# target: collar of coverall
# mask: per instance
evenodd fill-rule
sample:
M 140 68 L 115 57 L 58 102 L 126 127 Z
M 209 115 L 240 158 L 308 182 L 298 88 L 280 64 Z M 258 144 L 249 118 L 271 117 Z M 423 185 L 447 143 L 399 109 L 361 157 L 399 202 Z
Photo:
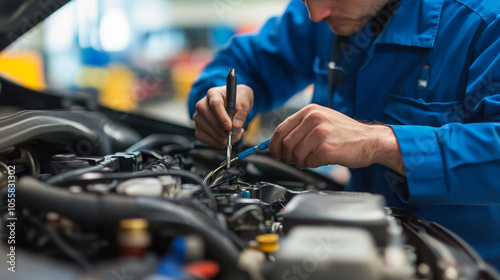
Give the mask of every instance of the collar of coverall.
M 369 23 L 370 27 L 374 33 L 374 38 L 378 37 L 385 26 L 389 20 L 392 16 L 392 15 L 399 5 L 401 1 L 402 0 L 395 0 L 391 1 L 387 4 L 371 19 Z
M 400 0 L 399 4 L 390 3 L 373 19 L 375 20 L 384 18 L 384 11 L 387 15 L 388 9 L 392 7 L 393 11 L 388 15 L 391 15 L 385 26 L 381 31 L 375 43 L 378 44 L 394 44 L 427 48 L 433 47 L 435 40 L 444 0 Z

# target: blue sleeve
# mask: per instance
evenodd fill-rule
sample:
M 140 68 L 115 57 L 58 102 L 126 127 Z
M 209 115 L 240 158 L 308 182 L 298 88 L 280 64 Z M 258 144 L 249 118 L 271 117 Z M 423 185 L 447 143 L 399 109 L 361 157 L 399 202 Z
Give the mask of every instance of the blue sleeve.
M 482 33 L 474 49 L 474 58 L 469 68 L 469 76 L 463 105 L 458 113 L 463 115 L 467 121 L 463 123 L 449 123 L 441 127 L 391 125 L 398 140 L 403 157 L 406 174 L 406 184 L 396 184 L 398 193 L 403 200 L 412 203 L 463 204 L 500 204 L 500 54 L 500 17 L 496 18 Z M 446 83 L 451 81 L 440 81 Z
M 195 104 L 206 95 L 207 90 L 212 87 L 225 85 L 227 75 L 229 68 L 235 68 L 239 84 L 246 84 L 254 90 L 254 106 L 248 117 L 248 122 L 259 112 L 267 111 L 278 107 L 294 94 L 312 83 L 314 75 L 312 71 L 312 67 L 314 56 L 314 23 L 309 20 L 307 10 L 304 4 L 297 0 L 292 0 L 282 16 L 269 19 L 257 34 L 250 34 L 234 36 L 226 47 L 220 50 L 212 61 L 199 76 L 192 87 L 189 97 L 188 105 L 191 118 L 195 112 Z

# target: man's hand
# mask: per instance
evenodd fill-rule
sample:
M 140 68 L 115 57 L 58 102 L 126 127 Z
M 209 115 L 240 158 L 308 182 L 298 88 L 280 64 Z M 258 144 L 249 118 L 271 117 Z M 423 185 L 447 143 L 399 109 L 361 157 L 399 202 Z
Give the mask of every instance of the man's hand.
M 237 85 L 237 93 L 235 113 L 232 124 L 230 118 L 227 113 L 225 108 L 226 90 L 226 86 L 216 87 L 209 89 L 206 96 L 196 103 L 196 113 L 192 116 L 195 123 L 195 136 L 201 141 L 216 148 L 223 148 L 227 146 L 227 132 L 233 129 L 232 144 L 238 141 L 242 138 L 244 131 L 243 126 L 246 120 L 248 114 L 252 108 L 254 99 L 253 90 L 249 87 L 245 85 Z
M 286 162 L 295 164 L 298 168 L 313 168 L 330 164 L 337 164 L 352 168 L 365 167 L 375 163 L 384 165 L 404 175 L 404 166 L 397 140 L 391 128 L 384 125 L 372 125 L 359 122 L 345 115 L 327 107 L 311 104 L 288 118 L 277 127 L 271 139 L 269 147 L 272 155 L 278 160 L 282 159 Z

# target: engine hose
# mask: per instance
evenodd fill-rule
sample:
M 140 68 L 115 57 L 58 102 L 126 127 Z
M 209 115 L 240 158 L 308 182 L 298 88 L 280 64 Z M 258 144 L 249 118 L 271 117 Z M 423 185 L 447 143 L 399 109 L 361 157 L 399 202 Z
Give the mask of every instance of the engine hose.
M 230 242 L 231 238 L 222 234 L 222 230 L 213 229 L 214 225 L 206 222 L 194 211 L 173 201 L 144 197 L 130 197 L 112 194 L 103 195 L 88 193 L 79 193 L 75 194 L 63 189 L 51 187 L 31 177 L 24 177 L 19 180 L 16 190 L 18 205 L 23 208 L 27 208 L 33 211 L 55 212 L 76 222 L 101 225 L 118 223 L 121 219 L 140 218 L 151 219 L 174 225 L 184 226 L 196 232 L 205 240 L 208 247 L 218 252 L 215 257 L 223 265 L 235 266 L 239 255 L 239 250 L 235 243 Z

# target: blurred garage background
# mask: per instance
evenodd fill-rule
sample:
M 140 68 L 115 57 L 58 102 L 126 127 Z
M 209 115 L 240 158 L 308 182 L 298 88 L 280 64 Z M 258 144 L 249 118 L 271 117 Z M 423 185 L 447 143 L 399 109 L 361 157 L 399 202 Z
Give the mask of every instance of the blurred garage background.
M 287 0 L 87 0 L 77 0 L 71 2 L 18 40 L 0 55 L 0 70 L 9 75 L 25 86 L 40 90 L 50 89 L 65 94 L 85 94 L 104 105 L 118 110 L 139 112 L 180 124 L 190 126 L 185 100 L 192 81 L 218 48 L 227 43 L 231 36 L 237 33 L 252 32 L 258 29 L 269 16 L 281 13 L 285 7 Z M 40 10 L 52 8 L 48 4 Z

